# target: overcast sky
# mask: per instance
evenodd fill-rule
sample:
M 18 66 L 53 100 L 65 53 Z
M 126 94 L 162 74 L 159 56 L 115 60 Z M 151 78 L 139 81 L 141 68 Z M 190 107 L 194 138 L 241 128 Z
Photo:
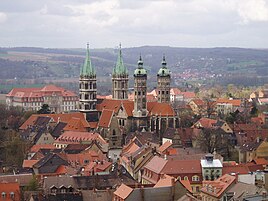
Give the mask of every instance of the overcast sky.
M 28 46 L 58 48 L 78 48 L 85 47 L 89 41 L 91 48 L 116 47 L 121 42 L 123 47 L 128 47 L 148 45 L 154 45 L 184 47 L 234 47 L 268 48 L 268 0 L 0 0 L 0 46 L 10 47 L 17 46 Z

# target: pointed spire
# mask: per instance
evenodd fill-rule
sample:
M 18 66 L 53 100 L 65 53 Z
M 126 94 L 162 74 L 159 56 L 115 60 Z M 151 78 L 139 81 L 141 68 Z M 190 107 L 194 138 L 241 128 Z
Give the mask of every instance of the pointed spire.
M 89 50 L 89 43 L 87 43 L 86 57 L 84 63 L 84 65 L 82 66 L 80 75 L 83 76 L 96 76 L 96 74 L 95 70 L 92 65 L 91 62 Z
M 141 55 L 141 53 L 138 61 L 138 68 L 143 68 L 143 63 Z
M 128 74 L 128 70 L 127 69 L 124 65 L 123 62 L 122 53 L 121 46 L 121 42 L 119 45 L 119 51 L 118 55 L 117 62 L 113 70 L 113 74 L 118 75 L 124 75 Z
M 165 56 L 165 54 L 163 54 L 163 58 L 161 63 L 162 65 L 160 69 L 159 70 L 157 75 L 160 76 L 170 76 L 170 72 L 168 68 L 167 69 L 167 64 Z
M 137 63 L 138 63 L 138 67 L 134 72 L 134 76 L 144 76 L 145 75 L 146 76 L 147 75 L 147 71 L 143 68 L 143 63 L 141 55 L 141 53 L 139 59 Z
M 163 54 L 162 64 L 162 68 L 166 68 L 167 62 L 166 64 L 165 54 Z

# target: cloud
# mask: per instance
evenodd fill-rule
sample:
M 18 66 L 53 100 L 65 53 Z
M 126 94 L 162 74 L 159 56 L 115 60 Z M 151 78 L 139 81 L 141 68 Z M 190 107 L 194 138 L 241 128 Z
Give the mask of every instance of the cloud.
M 10 1 L 0 1 L 0 21 L 1 25 L 0 44 L 8 46 L 20 46 L 71 47 L 83 47 L 88 40 L 93 47 L 113 47 L 122 41 L 124 47 L 130 46 L 149 45 L 194 46 L 204 47 L 211 46 L 245 46 L 248 44 L 252 47 L 268 47 L 268 41 L 263 39 L 265 35 L 268 35 L 268 0 L 201 0 L 92 0 L 19 0 L 13 0 L 11 5 Z M 245 41 L 251 41 L 247 44 Z
M 267 1 L 263 0 L 245 0 L 247 1 L 239 2 L 238 5 L 238 12 L 241 18 L 243 23 L 246 24 L 252 21 L 268 21 L 268 8 Z
M 4 13 L 0 12 L 0 23 L 2 23 L 6 21 L 7 19 L 7 15 Z

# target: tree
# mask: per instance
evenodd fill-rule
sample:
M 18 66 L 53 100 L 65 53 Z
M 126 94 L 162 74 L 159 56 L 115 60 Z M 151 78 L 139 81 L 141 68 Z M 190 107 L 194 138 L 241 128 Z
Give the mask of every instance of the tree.
M 31 180 L 29 182 L 26 188 L 27 191 L 38 191 L 39 190 L 39 186 L 38 181 L 36 177 L 37 176 L 33 176 Z
M 206 152 L 211 153 L 212 153 L 215 151 L 220 154 L 226 159 L 228 159 L 232 158 L 233 149 L 233 145 L 230 142 L 231 137 L 230 134 L 226 133 L 221 129 L 220 128 L 216 129 L 208 128 L 203 128 L 200 134 L 197 139 L 197 142 L 201 149 Z
M 43 104 L 40 110 L 37 111 L 38 114 L 50 114 L 51 112 L 51 111 L 48 104 Z

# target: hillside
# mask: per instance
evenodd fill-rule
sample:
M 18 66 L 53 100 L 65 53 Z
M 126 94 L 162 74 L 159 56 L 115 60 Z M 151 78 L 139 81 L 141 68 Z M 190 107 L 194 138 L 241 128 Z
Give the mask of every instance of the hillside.
M 233 84 L 250 85 L 255 85 L 262 84 L 267 79 L 268 73 L 268 49 L 262 49 L 224 48 L 182 48 L 162 46 L 144 46 L 142 47 L 124 48 L 122 51 L 125 65 L 128 67 L 130 73 L 134 72 L 139 55 L 142 55 L 145 67 L 148 71 L 149 76 L 155 77 L 156 74 L 161 65 L 162 57 L 164 53 L 176 84 L 182 80 L 193 81 L 201 81 L 205 84 L 219 82 L 226 85 L 230 82 L 239 82 Z M 75 80 L 79 75 L 80 68 L 83 63 L 85 55 L 85 49 L 52 49 L 25 47 L 17 47 L 15 48 L 0 48 L 0 71 L 1 69 L 0 79 L 14 79 L 18 80 L 37 79 L 39 84 L 42 80 L 65 79 Z M 92 49 L 91 54 L 92 62 L 96 69 L 99 79 L 106 82 L 109 77 L 116 62 L 118 49 Z

